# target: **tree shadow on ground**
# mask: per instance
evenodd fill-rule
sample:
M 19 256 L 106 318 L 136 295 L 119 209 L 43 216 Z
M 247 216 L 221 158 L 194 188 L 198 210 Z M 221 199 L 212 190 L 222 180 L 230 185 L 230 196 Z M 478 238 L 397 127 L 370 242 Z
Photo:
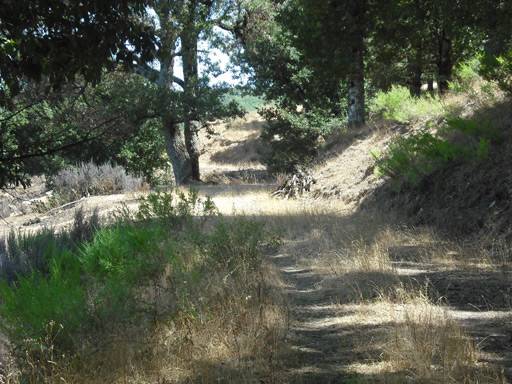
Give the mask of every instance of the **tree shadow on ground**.
M 272 256 L 272 261 L 281 271 L 286 284 L 284 291 L 290 302 L 291 325 L 287 340 L 289 346 L 284 365 L 279 368 L 284 376 L 277 381 L 265 381 L 261 382 L 304 383 L 323 383 L 358 382 L 359 378 L 373 382 L 385 382 L 400 376 L 404 372 L 354 375 L 351 370 L 351 366 L 370 364 L 381 360 L 382 349 L 373 342 L 387 335 L 395 323 L 384 320 L 376 323 L 355 322 L 346 320 L 355 314 L 348 309 L 340 310 L 337 304 L 371 302 L 387 289 L 391 291 L 399 287 L 413 290 L 428 286 L 428 293 L 434 303 L 446 304 L 457 320 L 477 341 L 490 340 L 486 345 L 484 341 L 482 350 L 491 357 L 484 359 L 509 369 L 512 363 L 508 356 L 508 328 L 496 320 L 493 311 L 510 311 L 510 272 L 474 269 L 455 266 L 448 268 L 424 257 L 431 252 L 429 244 L 409 245 L 398 239 L 384 250 L 396 269 L 387 271 L 353 272 L 337 275 L 308 266 L 320 256 L 314 242 L 322 242 L 322 236 L 352 239 L 362 236 L 367 245 L 377 241 L 384 227 L 378 217 L 381 213 L 360 210 L 353 212 L 320 209 L 314 213 L 298 210 L 282 210 L 281 203 L 277 201 L 275 214 L 254 214 L 250 217 L 266 223 L 272 228 L 285 228 L 283 234 L 287 243 L 286 252 Z M 237 190 L 240 198 L 255 191 L 254 187 Z M 413 272 L 402 275 L 396 272 L 400 269 L 408 269 Z M 237 216 L 227 213 L 226 219 Z

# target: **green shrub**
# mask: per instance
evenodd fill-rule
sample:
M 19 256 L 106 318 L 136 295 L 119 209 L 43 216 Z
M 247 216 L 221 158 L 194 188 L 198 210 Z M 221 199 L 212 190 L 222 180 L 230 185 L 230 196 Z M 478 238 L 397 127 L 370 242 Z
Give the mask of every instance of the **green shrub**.
M 485 121 L 468 118 L 450 117 L 446 121 L 446 125 L 442 131 L 447 133 L 454 132 L 458 132 L 478 140 L 483 139 L 494 142 L 501 140 L 503 134 L 498 129 L 489 122 Z
M 385 175 L 390 177 L 410 184 L 415 185 L 425 176 L 430 174 L 444 164 L 457 158 L 460 154 L 460 148 L 427 132 L 420 133 L 406 137 L 400 137 L 393 141 L 384 155 L 380 157 L 375 154 L 377 172 L 381 175 Z
M 238 219 L 232 222 L 222 221 L 217 224 L 208 238 L 207 243 L 207 253 L 211 259 L 217 266 L 235 273 L 239 267 L 241 271 L 253 270 L 258 266 L 261 261 L 261 254 L 260 247 L 265 240 L 266 234 L 263 224 L 253 221 L 242 219 Z
M 83 265 L 84 274 L 88 283 L 93 289 L 88 290 L 95 315 L 102 323 L 127 321 L 138 315 L 138 311 L 141 307 L 141 302 L 137 300 L 136 289 L 145 286 L 158 277 L 163 271 L 163 266 L 173 258 L 173 248 L 164 229 L 157 225 L 145 225 L 119 224 L 115 226 L 99 231 L 91 242 L 84 245 L 79 257 Z
M 59 232 L 48 228 L 44 228 L 34 233 L 20 232 L 11 231 L 7 236 L 5 241 L 0 240 L 0 277 L 13 282 L 18 276 L 22 276 L 35 271 L 48 273 L 48 262 L 56 250 L 66 250 L 73 251 L 82 243 L 92 239 L 96 231 L 100 228 L 98 211 L 94 210 L 92 214 L 87 217 L 84 212 L 81 208 L 76 210 L 73 219 L 73 223 L 69 231 Z
M 480 79 L 480 58 L 476 57 L 469 60 L 465 61 L 461 63 L 455 68 L 455 72 L 453 76 L 453 81 L 450 82 L 450 89 L 455 92 L 461 93 L 471 91 L 474 87 L 475 82 Z
M 394 120 L 399 122 L 406 123 L 425 118 L 429 118 L 439 116 L 444 114 L 445 110 L 439 98 L 428 95 L 429 96 L 415 97 L 411 96 L 410 91 L 405 86 L 392 86 L 391 90 L 386 92 L 382 91 L 377 92 L 374 98 L 369 102 L 370 115 L 377 116 L 390 120 Z
M 129 172 L 134 175 L 143 178 L 152 185 L 156 185 L 161 183 L 161 177 L 158 176 L 158 172 L 162 171 L 166 174 L 171 174 L 171 169 L 167 155 L 165 152 L 165 142 L 162 136 L 161 123 L 158 119 L 146 120 L 131 138 L 125 142 L 114 159 Z
M 163 220 L 175 225 L 181 225 L 185 223 L 190 223 L 193 216 L 202 217 L 207 217 L 218 214 L 218 212 L 212 200 L 208 196 L 204 199 L 200 198 L 197 191 L 192 189 L 187 193 L 179 191 L 177 193 L 167 192 L 160 192 L 152 193 L 147 196 L 140 199 L 139 209 L 136 215 L 136 219 L 142 221 L 147 221 L 155 219 Z
M 142 200 L 137 222 L 133 217 L 94 231 L 92 238 L 85 238 L 79 247 L 74 243 L 65 251 L 53 246 L 45 250 L 47 272 L 36 271 L 20 277 L 12 284 L 0 283 L 0 314 L 2 328 L 19 352 L 21 369 L 30 373 L 50 364 L 65 352 L 69 356 L 80 353 L 84 339 L 115 329 L 117 334 L 133 327 L 147 328 L 162 316 L 169 318 L 183 313 L 187 316 L 207 316 L 211 308 L 205 292 L 213 281 L 222 281 L 217 288 L 229 290 L 233 278 L 251 280 L 262 262 L 262 246 L 276 244 L 276 237 L 266 230 L 263 224 L 246 219 L 232 220 L 214 219 L 205 227 L 194 216 L 217 214 L 211 200 L 200 200 L 195 192 L 155 194 Z
M 280 172 L 284 173 L 295 172 L 297 167 L 309 165 L 318 153 L 319 145 L 319 138 L 343 127 L 344 123 L 339 119 L 334 118 L 319 110 L 308 111 L 304 113 L 276 108 L 269 108 L 259 111 L 267 123 L 261 136 L 264 142 L 268 144 L 270 151 L 264 160 L 271 172 Z
M 500 88 L 509 94 L 512 94 L 512 49 L 508 49 L 508 50 L 496 56 L 491 54 L 483 55 L 480 60 L 481 67 L 480 68 L 480 73 L 488 80 L 496 81 Z
M 53 254 L 51 256 L 49 274 L 44 274 L 35 270 L 32 274 L 20 278 L 11 286 L 6 282 L 0 283 L 0 292 L 1 302 L 0 311 L 3 329 L 13 343 L 22 343 L 29 339 L 36 341 L 50 336 L 52 342 L 63 348 L 69 348 L 77 331 L 87 323 L 87 316 L 86 293 L 81 283 L 81 266 L 77 258 L 67 251 Z M 50 329 L 55 334 L 47 335 Z
M 376 169 L 378 174 L 387 176 L 410 185 L 416 185 L 426 176 L 454 161 L 481 161 L 487 159 L 489 155 L 491 143 L 499 138 L 499 133 L 489 126 L 470 119 L 450 118 L 438 135 L 425 131 L 406 137 L 398 137 L 392 142 L 384 155 L 373 154 L 376 161 Z
M 113 227 L 100 230 L 91 242 L 84 245 L 80 255 L 86 273 L 100 280 L 117 279 L 122 280 L 129 284 L 139 283 L 144 279 L 155 274 L 158 270 L 158 265 L 163 261 L 158 259 L 160 241 L 166 237 L 159 226 L 139 226 L 120 224 Z

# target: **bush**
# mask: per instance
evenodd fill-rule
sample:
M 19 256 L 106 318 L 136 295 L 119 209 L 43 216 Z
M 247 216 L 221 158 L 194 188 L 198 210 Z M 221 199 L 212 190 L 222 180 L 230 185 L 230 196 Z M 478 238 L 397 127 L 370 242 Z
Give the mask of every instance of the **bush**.
M 309 165 L 318 153 L 320 137 L 324 136 L 344 126 L 343 122 L 330 116 L 319 110 L 304 113 L 282 109 L 270 108 L 259 111 L 267 122 L 261 137 L 269 145 L 270 151 L 264 160 L 270 171 L 276 173 L 286 173 L 295 172 L 297 167 Z
M 497 82 L 501 89 L 502 89 L 510 95 L 512 92 L 512 49 L 510 49 L 497 56 L 495 56 L 490 54 L 482 56 L 480 60 L 481 67 L 480 68 L 480 73 L 487 79 Z
M 35 342 L 48 337 L 61 348 L 67 348 L 71 347 L 73 336 L 87 321 L 86 293 L 81 283 L 81 267 L 77 258 L 67 251 L 59 251 L 55 249 L 46 249 L 49 259 L 49 270 L 48 275 L 38 271 L 33 271 L 30 275 L 21 277 L 11 286 L 6 282 L 0 283 L 0 294 L 2 298 L 1 313 L 3 321 L 2 326 L 12 342 L 19 344 L 25 343 L 28 339 Z M 50 329 L 53 334 L 47 335 Z
M 405 137 L 399 137 L 392 141 L 385 154 L 381 156 L 374 154 L 376 161 L 376 169 L 379 174 L 387 176 L 410 185 L 416 185 L 426 176 L 455 161 L 480 161 L 488 159 L 491 143 L 499 138 L 499 134 L 491 127 L 470 119 L 450 118 L 438 135 L 425 131 Z
M 400 137 L 391 143 L 385 155 L 381 157 L 374 155 L 376 159 L 376 168 L 378 173 L 410 184 L 415 185 L 425 176 L 430 174 L 437 169 L 448 162 L 455 159 L 459 156 L 459 148 L 427 132 L 423 132 L 407 137 Z
M 115 160 L 129 172 L 134 175 L 141 177 L 150 184 L 154 185 L 159 183 L 158 171 L 162 171 L 166 174 L 171 174 L 171 169 L 168 157 L 165 151 L 165 142 L 162 136 L 160 120 L 153 119 L 145 122 L 129 140 L 120 148 L 119 153 L 115 155 Z
M 275 244 L 275 239 L 264 228 L 262 224 L 246 220 L 225 221 L 221 219 L 212 221 L 209 226 L 204 226 L 192 216 L 217 214 L 211 200 L 200 200 L 195 192 L 187 193 L 152 194 L 141 203 L 141 209 L 136 216 L 95 231 L 91 239 L 83 238 L 80 246 L 63 250 L 59 247 L 51 247 L 45 251 L 47 270 L 30 272 L 10 284 L 4 282 L 0 287 L 2 328 L 19 352 L 20 368 L 31 372 L 40 370 L 51 362 L 52 367 L 65 351 L 67 356 L 79 355 L 84 345 L 77 343 L 97 333 L 115 329 L 116 334 L 137 327 L 148 330 L 159 319 L 177 318 L 182 315 L 190 320 L 199 314 L 203 320 L 208 317 L 212 304 L 207 297 L 214 297 L 218 304 L 218 294 L 226 295 L 232 286 L 240 286 L 241 279 L 248 289 L 262 261 L 261 247 L 267 244 Z M 218 293 L 210 295 L 212 278 Z M 94 345 L 111 339 L 94 339 Z M 51 355 L 40 351 L 51 351 Z
M 213 262 L 219 267 L 232 273 L 236 273 L 239 267 L 241 272 L 253 271 L 258 267 L 261 260 L 259 248 L 266 237 L 266 233 L 263 224 L 248 220 L 240 219 L 233 222 L 222 221 L 216 225 L 214 229 L 208 238 L 207 247 L 207 252 Z
M 465 61 L 461 63 L 455 68 L 454 79 L 450 84 L 450 89 L 456 92 L 467 92 L 473 89 L 474 85 L 480 78 L 479 72 L 480 70 L 480 59 L 476 57 L 475 58 Z
M 59 172 L 49 180 L 49 186 L 53 189 L 56 196 L 60 202 L 64 202 L 73 201 L 85 196 L 94 195 L 104 195 L 138 190 L 142 188 L 143 184 L 141 179 L 128 175 L 123 167 L 108 164 L 98 165 L 90 162 L 88 163 L 81 163 L 76 166 L 64 169 Z
M 403 123 L 407 123 L 422 119 L 435 117 L 444 114 L 445 111 L 440 99 L 437 97 L 429 96 L 415 97 L 411 96 L 410 92 L 405 86 L 392 86 L 391 90 L 386 92 L 380 90 L 371 101 L 369 107 L 371 115 L 381 117 L 385 119 L 397 121 Z

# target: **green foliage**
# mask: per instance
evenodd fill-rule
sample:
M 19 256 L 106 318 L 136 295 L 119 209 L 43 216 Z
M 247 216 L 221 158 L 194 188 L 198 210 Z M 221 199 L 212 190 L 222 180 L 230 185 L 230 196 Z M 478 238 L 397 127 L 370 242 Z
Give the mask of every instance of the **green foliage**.
M 242 219 L 238 219 L 232 222 L 226 221 L 222 221 L 215 226 L 207 241 L 207 252 L 209 256 L 215 264 L 232 273 L 253 271 L 261 264 L 260 250 L 262 239 L 266 239 L 267 235 L 263 224 L 258 222 Z
M 163 170 L 167 173 L 170 173 L 169 162 L 165 154 L 165 144 L 161 132 L 161 124 L 159 120 L 155 119 L 151 119 L 144 122 L 136 133 L 122 146 L 117 154 L 112 154 L 119 164 L 123 166 L 127 171 L 134 175 L 142 177 L 151 184 L 158 184 L 159 180 L 157 174 L 159 170 Z
M 57 347 L 72 347 L 77 334 L 95 328 L 118 327 L 136 320 L 140 322 L 161 314 L 156 305 L 157 296 L 140 296 L 141 291 L 161 284 L 163 276 L 170 279 L 165 289 L 169 300 L 175 300 L 167 309 L 173 311 L 197 307 L 197 303 L 188 303 L 186 298 L 194 288 L 180 282 L 194 281 L 198 283 L 214 270 L 225 274 L 227 280 L 236 274 L 248 273 L 258 267 L 261 261 L 261 246 L 276 242 L 260 223 L 242 219 L 234 221 L 222 220 L 213 222 L 212 230 L 206 231 L 199 220 L 192 219 L 194 215 L 210 216 L 216 214 L 216 209 L 210 199 L 201 200 L 194 191 L 188 194 L 182 193 L 153 194 L 141 201 L 139 212 L 135 216 L 142 221 L 122 220 L 112 225 L 95 231 L 91 238 L 83 240 L 80 246 L 49 241 L 43 244 L 37 235 L 28 235 L 21 241 L 42 246 L 46 267 L 26 271 L 10 284 L 5 281 L 0 288 L 1 297 L 0 310 L 4 329 L 16 345 L 23 346 L 23 339 L 43 340 L 51 324 L 57 334 L 51 336 Z M 70 242 L 71 235 L 65 235 Z M 171 276 L 164 275 L 169 271 Z
M 98 214 L 97 210 L 87 217 L 82 209 L 78 209 L 74 214 L 73 223 L 69 231 L 57 232 L 46 228 L 34 233 L 19 232 L 11 231 L 7 237 L 6 242 L 0 241 L 0 260 L 2 260 L 2 267 L 0 271 L 0 278 L 4 279 L 11 282 L 16 280 L 20 276 L 26 275 L 35 271 L 47 274 L 49 270 L 49 261 L 54 254 L 59 250 L 74 251 L 82 243 L 91 240 L 96 232 L 100 227 Z
M 177 193 L 167 192 L 162 192 L 152 193 L 145 197 L 141 198 L 138 211 L 136 215 L 137 220 L 144 221 L 148 221 L 153 219 L 162 220 L 174 225 L 182 225 L 191 221 L 192 217 L 196 216 L 204 218 L 211 216 L 216 215 L 218 212 L 212 200 L 208 197 L 201 199 L 196 190 L 191 189 L 187 194 L 179 190 Z
M 482 56 L 481 61 L 481 68 L 480 72 L 488 79 L 496 81 L 503 90 L 509 94 L 512 94 L 512 49 L 509 49 L 497 55 L 490 55 L 490 54 Z
M 471 59 L 463 62 L 462 62 L 455 68 L 454 79 L 450 83 L 450 89 L 454 91 L 459 93 L 471 91 L 474 86 L 476 82 L 480 79 L 480 57 L 475 57 Z
M 456 161 L 485 161 L 489 156 L 492 143 L 499 139 L 499 134 L 489 126 L 470 119 L 452 118 L 447 120 L 447 125 L 440 130 L 439 135 L 435 135 L 427 131 L 423 131 L 406 137 L 398 137 L 392 142 L 384 155 L 373 154 L 376 161 L 376 169 L 379 174 L 390 177 L 402 184 L 417 185 L 426 176 Z
M 375 116 L 380 116 L 386 119 L 406 123 L 421 119 L 439 116 L 446 112 L 440 98 L 431 96 L 415 97 L 411 96 L 410 92 L 406 87 L 400 86 L 393 86 L 388 92 L 380 91 L 378 92 L 370 103 L 370 112 Z
M 87 323 L 86 291 L 81 283 L 81 266 L 78 259 L 67 251 L 58 251 L 54 249 L 49 256 L 49 274 L 35 271 L 29 275 L 21 277 L 10 287 L 7 282 L 2 282 L 0 286 L 2 325 L 13 343 L 21 343 L 28 339 L 37 340 L 48 336 L 47 333 L 50 328 L 55 334 L 51 336 L 52 341 L 60 347 L 70 348 L 74 336 L 79 329 Z M 55 327 L 48 327 L 53 323 Z
M 102 82 L 94 86 L 85 86 L 77 87 L 68 85 L 50 92 L 42 85 L 28 84 L 25 90 L 15 98 L 8 107 L 0 107 L 0 186 L 13 185 L 28 185 L 31 174 L 53 174 L 67 165 L 76 163 L 93 161 L 98 164 L 117 161 L 121 164 L 125 164 L 136 173 L 150 178 L 155 169 L 163 164 L 161 157 L 164 148 L 160 134 L 156 132 L 160 126 L 154 122 L 145 124 L 148 115 L 154 117 L 157 103 L 167 100 L 171 109 L 173 105 L 172 100 L 159 95 L 157 89 L 140 76 L 115 72 L 105 76 Z
M 500 141 L 503 136 L 502 132 L 501 132 L 488 121 L 468 118 L 450 117 L 446 121 L 446 125 L 443 129 L 444 132 L 459 132 L 467 136 L 472 137 L 478 140 L 483 139 L 490 142 L 495 142 Z
M 376 165 L 378 173 L 414 185 L 418 184 L 423 177 L 430 174 L 441 166 L 455 159 L 460 155 L 459 148 L 451 144 L 447 141 L 434 136 L 427 131 L 407 137 L 400 137 L 391 143 L 386 153 L 383 157 L 376 157 Z
M 0 105 L 6 102 L 6 96 L 12 96 L 26 84 L 27 79 L 39 81 L 43 78 L 54 87 L 58 87 L 74 78 L 78 74 L 88 81 L 97 81 L 100 77 L 103 69 L 112 65 L 114 59 L 130 67 L 135 58 L 150 62 L 153 57 L 154 37 L 144 20 L 149 2 L 142 0 L 131 0 L 123 3 L 113 0 L 93 0 L 86 3 L 73 2 L 68 4 L 45 0 L 8 1 L 0 10 L 0 21 L 2 25 L 0 42 Z
M 332 132 L 336 129 L 340 129 L 344 125 L 341 119 L 335 119 L 324 112 L 320 110 L 316 110 L 304 113 L 276 108 L 269 108 L 259 112 L 268 121 L 261 136 L 263 140 L 269 144 L 270 151 L 265 161 L 270 171 L 275 172 L 293 172 L 296 167 L 310 164 L 318 152 L 320 137 L 328 134 Z

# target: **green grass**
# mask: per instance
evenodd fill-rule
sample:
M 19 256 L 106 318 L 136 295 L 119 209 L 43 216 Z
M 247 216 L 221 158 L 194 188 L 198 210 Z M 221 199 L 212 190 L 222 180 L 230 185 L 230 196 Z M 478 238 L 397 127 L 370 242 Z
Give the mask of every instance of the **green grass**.
M 374 116 L 378 116 L 388 120 L 392 120 L 404 123 L 409 123 L 427 118 L 432 118 L 437 116 L 441 116 L 445 113 L 445 109 L 439 97 L 427 95 L 429 96 L 415 97 L 411 96 L 409 90 L 403 86 L 393 86 L 388 92 L 379 91 L 369 103 L 370 114 Z
M 85 239 L 77 246 L 68 249 L 52 246 L 45 250 L 45 267 L 20 275 L 11 283 L 4 281 L 0 286 L 0 310 L 1 328 L 20 354 L 19 358 L 30 362 L 31 366 L 45 363 L 50 357 L 44 352 L 78 354 L 82 340 L 86 340 L 104 331 L 134 326 L 149 328 L 155 319 L 172 317 L 184 312 L 193 317 L 202 312 L 206 317 L 209 309 L 203 289 L 209 289 L 208 281 L 214 273 L 223 277 L 224 284 L 235 278 L 247 280 L 247 276 L 256 272 L 262 262 L 261 247 L 267 244 L 275 244 L 275 239 L 260 223 L 245 219 L 226 220 L 219 217 L 210 200 L 200 200 L 195 192 L 187 194 L 181 193 L 154 194 L 142 200 L 140 210 L 134 215 L 127 213 L 117 223 L 96 230 L 90 239 Z M 23 242 L 40 244 L 39 235 L 26 235 Z

